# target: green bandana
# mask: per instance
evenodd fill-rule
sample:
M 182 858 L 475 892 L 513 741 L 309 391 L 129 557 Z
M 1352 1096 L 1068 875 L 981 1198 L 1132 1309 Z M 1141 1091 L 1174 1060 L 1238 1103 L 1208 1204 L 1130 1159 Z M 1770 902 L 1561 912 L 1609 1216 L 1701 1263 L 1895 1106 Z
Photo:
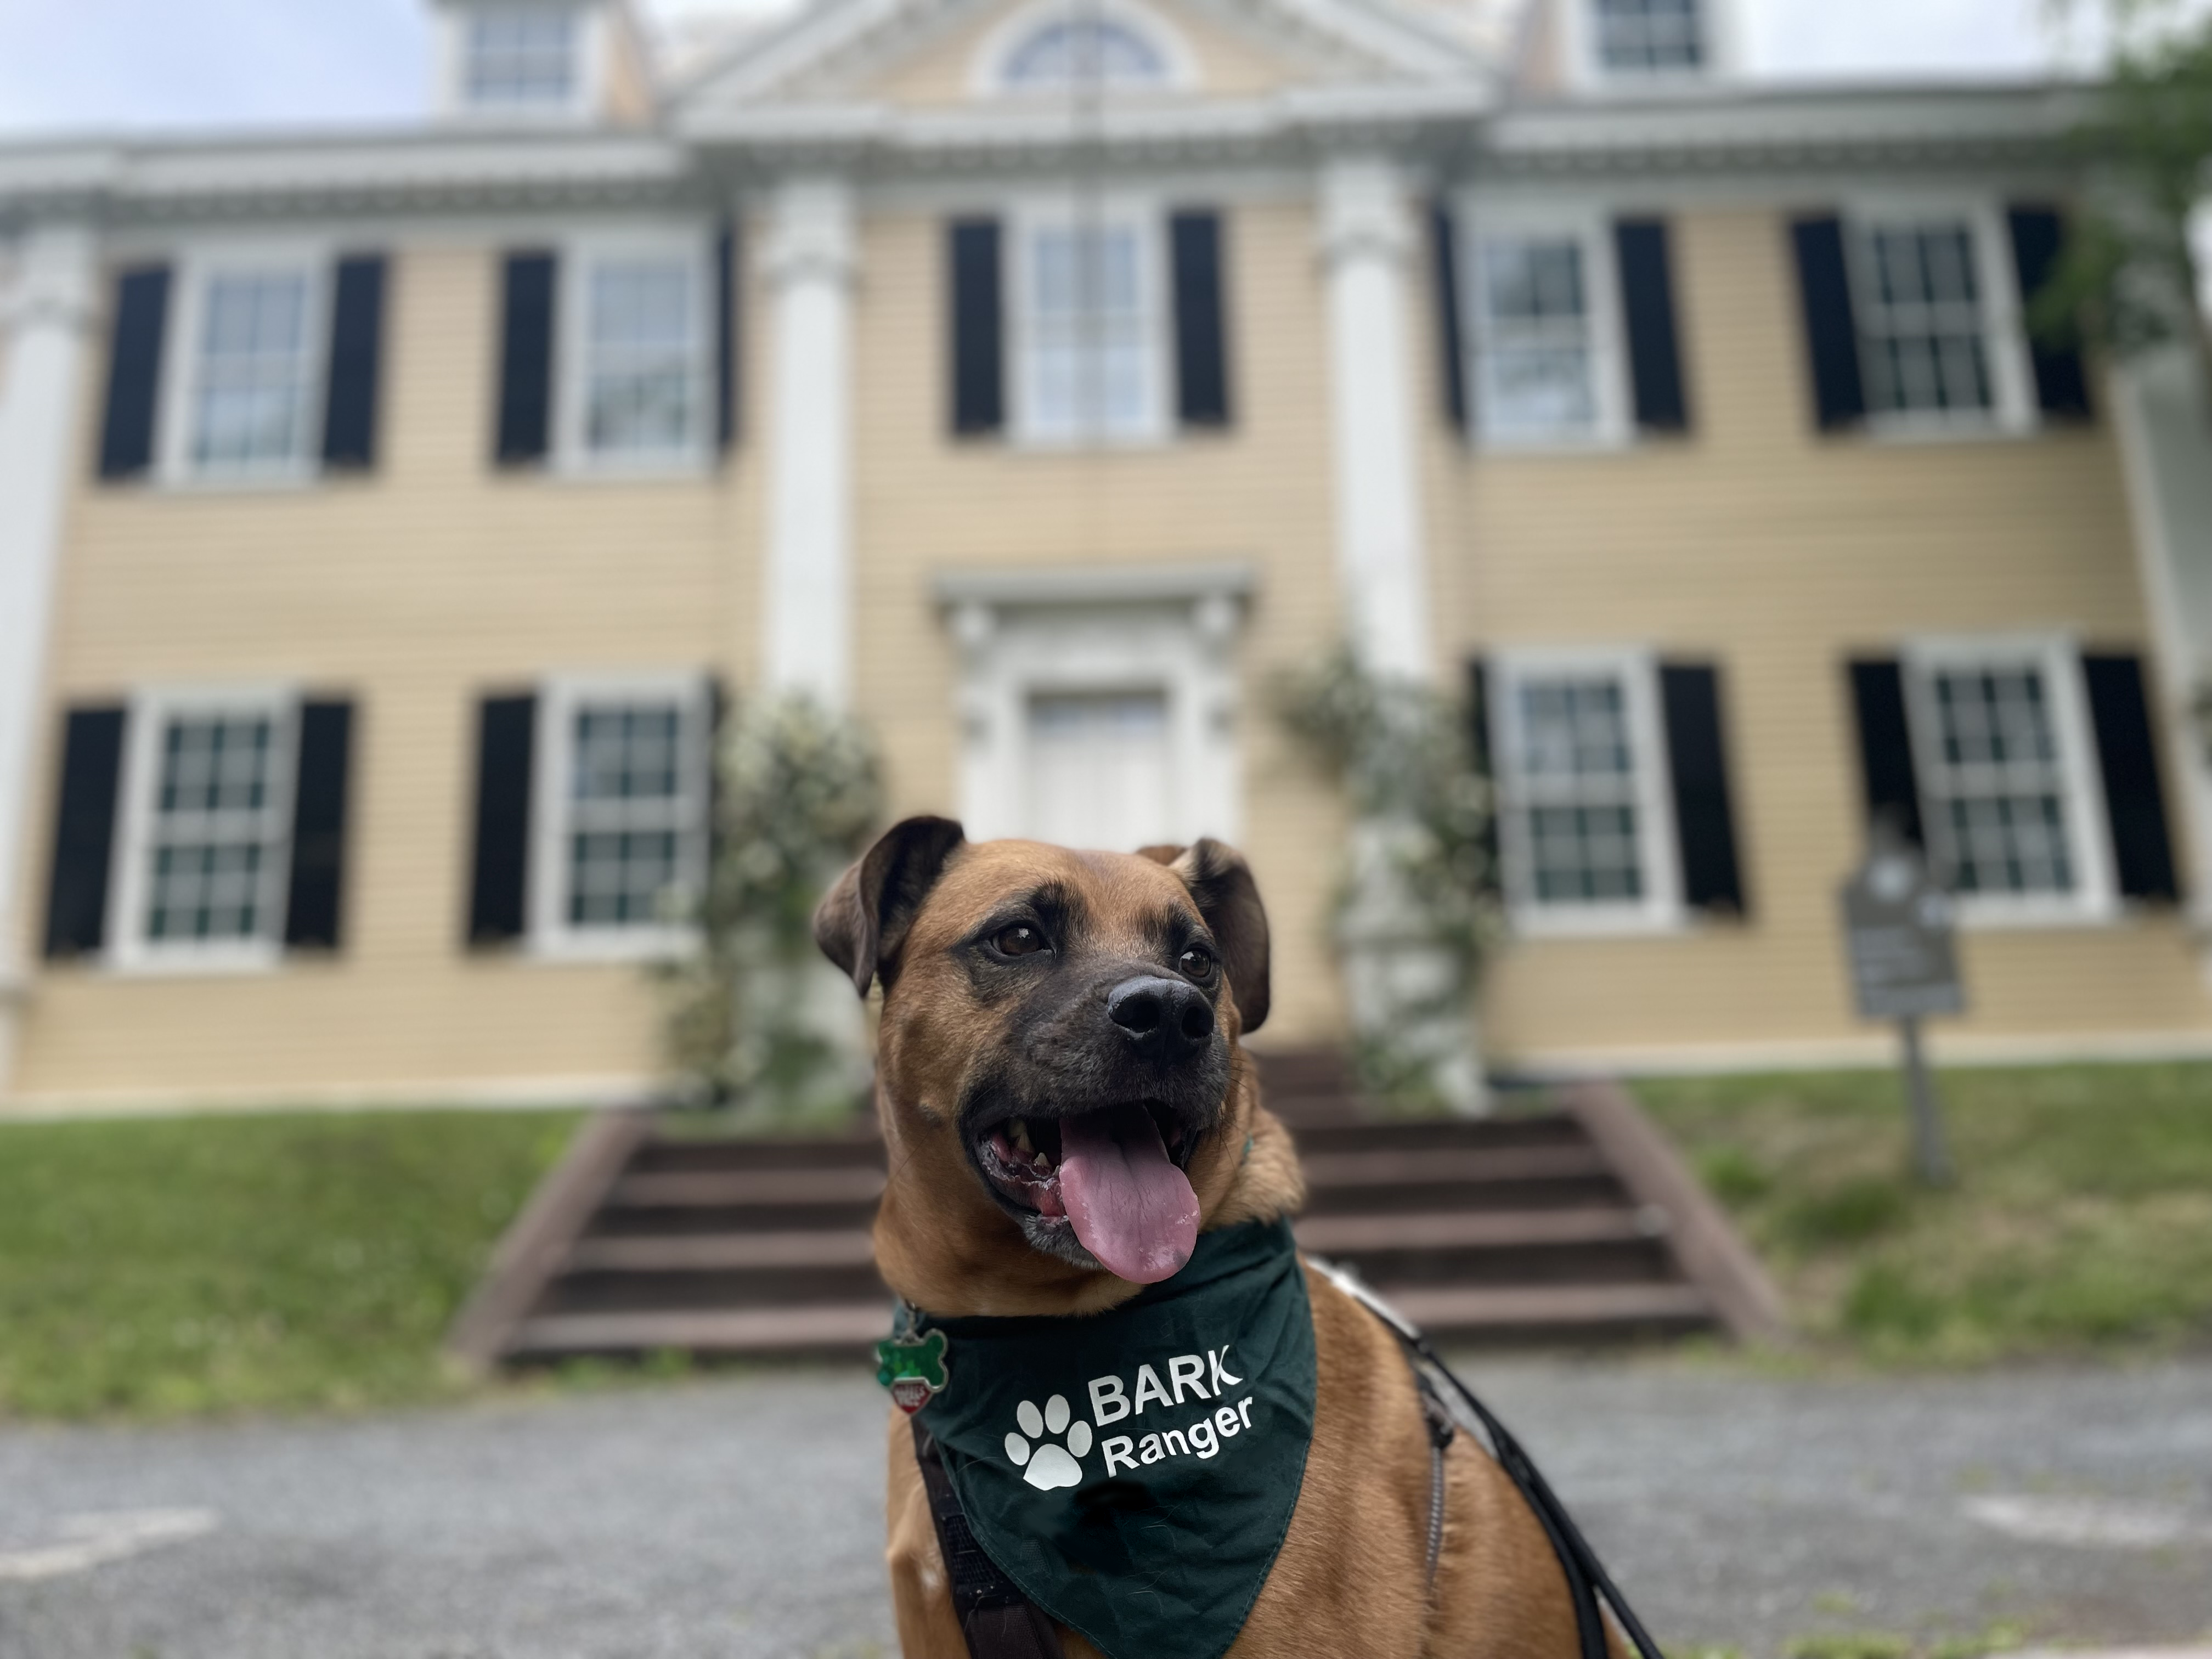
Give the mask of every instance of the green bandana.
M 925 1366 L 939 1389 L 910 1386 L 976 1538 L 1003 1573 L 1050 1616 L 1081 1632 L 1111 1659 L 1215 1659 L 1235 1640 L 1279 1549 L 1299 1493 L 1313 1425 L 1316 1361 L 1310 1310 L 1289 1223 L 1283 1220 L 1204 1234 L 1180 1273 L 1106 1314 L 1077 1317 L 934 1319 L 918 1314 L 910 1337 L 949 1343 L 912 1365 L 896 1358 L 912 1342 L 884 1344 L 884 1373 L 901 1382 Z

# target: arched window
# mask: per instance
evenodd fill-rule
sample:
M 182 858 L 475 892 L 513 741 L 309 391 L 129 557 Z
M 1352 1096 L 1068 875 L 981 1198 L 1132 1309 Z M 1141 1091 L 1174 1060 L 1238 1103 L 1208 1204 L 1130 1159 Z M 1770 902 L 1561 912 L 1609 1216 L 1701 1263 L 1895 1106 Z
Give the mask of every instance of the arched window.
M 1000 75 L 1005 86 L 1016 90 L 1047 89 L 1079 84 L 1135 87 L 1162 86 L 1170 79 L 1170 64 L 1160 48 L 1137 30 L 1121 22 L 1097 19 L 1069 19 L 1044 23 L 1020 40 L 1004 59 Z

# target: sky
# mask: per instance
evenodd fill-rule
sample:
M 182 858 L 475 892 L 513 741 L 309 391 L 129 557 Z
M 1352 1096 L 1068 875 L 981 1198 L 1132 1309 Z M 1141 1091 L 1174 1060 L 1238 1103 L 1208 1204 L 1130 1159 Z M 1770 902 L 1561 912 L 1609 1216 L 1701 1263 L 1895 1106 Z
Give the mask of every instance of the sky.
M 20 134 L 140 127 L 170 129 L 404 120 L 426 110 L 430 72 L 428 0 L 0 0 L 0 131 Z M 2045 0 L 1742 0 L 1748 71 L 1766 79 L 1887 75 L 2017 76 L 2048 67 L 2068 44 L 2050 27 Z M 703 11 L 773 8 L 780 0 L 644 0 L 655 21 L 678 21 Z

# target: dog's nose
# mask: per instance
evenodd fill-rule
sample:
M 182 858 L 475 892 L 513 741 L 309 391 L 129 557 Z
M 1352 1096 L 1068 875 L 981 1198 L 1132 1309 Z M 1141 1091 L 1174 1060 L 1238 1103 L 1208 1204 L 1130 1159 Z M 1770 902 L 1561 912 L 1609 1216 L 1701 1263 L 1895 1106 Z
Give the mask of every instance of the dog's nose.
M 1109 1016 L 1141 1050 L 1158 1059 L 1172 1060 L 1183 1058 L 1206 1046 L 1214 1029 L 1214 1012 L 1200 991 L 1186 982 L 1158 976 L 1143 976 L 1123 981 L 1107 994 L 1106 1005 Z

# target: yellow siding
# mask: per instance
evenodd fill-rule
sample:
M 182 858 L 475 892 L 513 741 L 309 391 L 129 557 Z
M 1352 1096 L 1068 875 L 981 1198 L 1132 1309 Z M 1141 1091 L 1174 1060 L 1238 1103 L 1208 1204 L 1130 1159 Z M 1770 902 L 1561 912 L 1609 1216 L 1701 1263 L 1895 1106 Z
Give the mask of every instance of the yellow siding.
M 1729 1041 L 1824 1042 L 1855 1034 L 1833 915 L 1835 884 L 1861 855 L 1855 740 L 1843 663 L 1926 633 L 2072 629 L 2089 645 L 2148 647 L 2111 426 L 2015 441 L 1905 443 L 1819 438 L 1812 428 L 1784 222 L 1771 211 L 1686 214 L 1674 219 L 1677 284 L 1695 433 L 1621 454 L 1482 459 L 1466 465 L 1443 581 L 1460 651 L 1519 644 L 1640 643 L 1722 663 L 1738 824 L 1753 921 L 1684 939 L 1527 942 L 1508 950 L 1490 986 L 1491 1036 L 1500 1053 L 1535 1054 Z M 1996 931 L 1971 939 L 1966 963 L 1976 1013 L 1955 1029 L 1971 1035 L 2212 1031 L 2212 1012 L 2175 922 L 2149 918 L 2114 927 Z
M 1246 97 L 1263 94 L 1297 81 L 1316 78 L 1310 73 L 1302 73 L 1283 56 L 1263 47 L 1252 37 L 1175 6 L 1153 3 L 1152 8 L 1179 34 L 1194 61 L 1200 90 L 1210 97 Z M 1023 3 L 990 9 L 865 87 L 865 95 L 896 106 L 929 107 L 967 102 L 972 98 L 971 78 L 976 57 L 993 31 Z
M 292 491 L 86 490 L 76 503 L 63 581 L 53 678 L 58 702 L 118 698 L 136 684 L 282 678 L 359 698 L 344 950 L 335 960 L 252 976 L 120 976 L 79 968 L 45 973 L 36 986 L 16 1088 L 22 1095 L 326 1093 L 543 1079 L 637 1078 L 655 1068 L 657 1028 L 636 969 L 471 958 L 462 952 L 477 697 L 559 670 L 749 665 L 757 576 L 749 530 L 759 515 L 751 462 L 699 480 L 622 483 L 497 477 L 489 470 L 498 270 L 494 250 L 404 250 L 394 262 L 380 466 L 370 479 Z M 34 801 L 33 892 L 43 893 L 52 801 Z
M 1312 1040 L 1338 1029 L 1335 981 L 1324 948 L 1326 909 L 1340 831 L 1330 797 L 1284 746 L 1269 709 L 1268 680 L 1281 665 L 1324 650 L 1340 627 L 1332 568 L 1328 398 L 1312 221 L 1303 207 L 1240 210 L 1229 220 L 1237 422 L 1229 434 L 1124 453 L 1024 453 L 1000 442 L 956 446 L 946 434 L 940 222 L 923 216 L 883 216 L 868 226 L 859 330 L 856 702 L 890 756 L 896 810 L 957 811 L 954 650 L 931 601 L 932 577 L 945 569 L 1232 559 L 1251 562 L 1261 579 L 1244 647 L 1245 842 L 1273 919 L 1279 996 L 1268 1038 Z

